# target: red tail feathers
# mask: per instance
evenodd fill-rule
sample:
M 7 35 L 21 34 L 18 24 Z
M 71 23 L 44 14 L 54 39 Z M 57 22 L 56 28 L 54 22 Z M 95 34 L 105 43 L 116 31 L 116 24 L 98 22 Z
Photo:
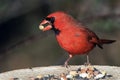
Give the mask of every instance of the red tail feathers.
M 115 40 L 110 40 L 104 39 L 100 39 L 98 45 L 97 43 L 98 47 L 101 47 L 99 48 L 103 49 L 102 45 L 105 44 L 109 44 L 117 41 Z

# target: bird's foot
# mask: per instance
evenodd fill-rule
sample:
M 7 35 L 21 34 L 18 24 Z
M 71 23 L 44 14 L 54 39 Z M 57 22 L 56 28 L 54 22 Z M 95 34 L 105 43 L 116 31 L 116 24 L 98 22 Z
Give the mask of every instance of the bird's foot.
M 87 63 L 84 63 L 85 66 L 91 66 L 91 63 L 85 62 Z
M 70 66 L 69 67 L 68 62 L 65 62 L 64 65 L 64 67 L 69 68 Z

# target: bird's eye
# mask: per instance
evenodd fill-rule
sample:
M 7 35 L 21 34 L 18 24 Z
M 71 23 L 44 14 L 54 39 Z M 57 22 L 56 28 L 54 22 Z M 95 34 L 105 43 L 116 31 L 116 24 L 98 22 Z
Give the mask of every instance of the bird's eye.
M 52 23 L 54 23 L 55 19 L 55 17 L 49 17 L 45 18 L 45 20 L 50 21 Z

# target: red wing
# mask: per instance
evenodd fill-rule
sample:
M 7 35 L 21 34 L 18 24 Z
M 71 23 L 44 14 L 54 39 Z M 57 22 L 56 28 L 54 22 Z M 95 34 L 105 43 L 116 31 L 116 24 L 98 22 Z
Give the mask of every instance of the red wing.
M 99 48 L 103 49 L 102 44 L 101 45 L 100 40 L 96 34 L 87 28 L 84 29 L 87 30 L 88 34 L 89 34 L 88 39 L 89 42 L 96 44 Z

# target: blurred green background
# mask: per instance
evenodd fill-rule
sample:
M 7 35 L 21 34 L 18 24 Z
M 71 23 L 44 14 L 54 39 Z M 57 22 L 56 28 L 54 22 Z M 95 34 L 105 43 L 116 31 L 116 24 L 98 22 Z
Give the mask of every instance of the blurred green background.
M 9 70 L 25 68 L 34 67 L 44 66 L 55 65 L 62 65 L 67 58 L 68 56 L 67 52 L 60 48 L 56 41 L 54 33 L 51 31 L 44 32 L 40 31 L 38 27 L 40 23 L 40 21 L 44 18 L 50 13 L 56 11 L 64 11 L 68 13 L 74 17 L 76 19 L 81 22 L 96 33 L 100 38 L 113 39 L 117 40 L 117 42 L 109 45 L 104 45 L 104 49 L 102 50 L 97 47 L 92 51 L 90 53 L 90 61 L 92 64 L 99 65 L 105 65 L 120 66 L 120 14 L 120 0 L 0 0 L 0 72 L 9 71 Z M 78 65 L 82 65 L 86 61 L 86 57 L 85 55 L 81 55 L 79 56 L 75 56 L 75 57 L 71 59 L 70 64 Z

